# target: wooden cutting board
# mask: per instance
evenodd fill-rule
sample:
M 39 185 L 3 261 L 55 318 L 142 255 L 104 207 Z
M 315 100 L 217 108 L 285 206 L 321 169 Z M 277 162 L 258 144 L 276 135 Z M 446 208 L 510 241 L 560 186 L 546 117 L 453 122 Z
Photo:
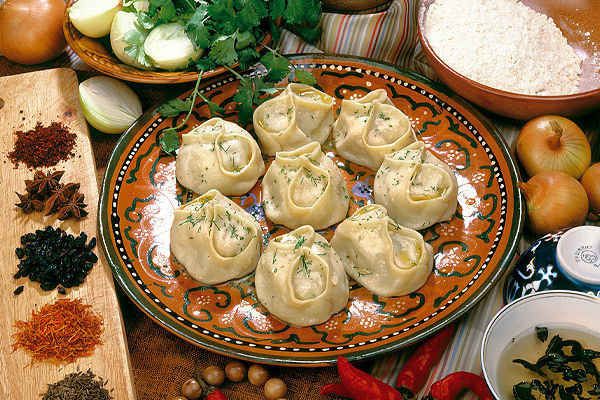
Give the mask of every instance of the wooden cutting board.
M 78 81 L 73 69 L 54 69 L 0 78 L 0 210 L 0 261 L 0 393 L 2 398 L 24 400 L 39 399 L 46 390 L 46 385 L 60 380 L 67 374 L 76 370 L 92 369 L 94 373 L 106 379 L 115 399 L 135 399 L 131 370 L 122 317 L 115 291 L 111 271 L 98 245 L 95 252 L 100 258 L 82 285 L 68 290 L 67 297 L 80 298 L 103 317 L 105 328 L 102 345 L 97 348 L 92 356 L 80 359 L 70 364 L 54 364 L 45 362 L 32 364 L 30 356 L 22 350 L 12 351 L 13 324 L 15 320 L 28 320 L 32 310 L 53 302 L 59 296 L 56 291 L 42 291 L 37 284 L 25 278 L 14 280 L 13 275 L 17 270 L 16 248 L 22 235 L 49 225 L 58 226 L 72 233 L 86 232 L 89 237 L 97 236 L 97 219 L 98 189 L 94 160 L 87 126 L 80 107 L 78 96 Z M 24 179 L 30 179 L 34 173 L 21 164 L 17 170 L 7 158 L 7 153 L 12 149 L 14 141 L 13 131 L 32 129 L 39 122 L 47 125 L 54 121 L 61 121 L 77 136 L 76 153 L 75 157 L 60 163 L 54 169 L 66 170 L 61 182 L 79 182 L 88 206 L 89 216 L 79 222 L 68 221 L 62 222 L 52 217 L 43 217 L 41 213 L 24 214 L 14 206 L 16 198 L 15 191 L 24 192 Z M 26 286 L 22 294 L 14 297 L 13 292 L 18 285 Z

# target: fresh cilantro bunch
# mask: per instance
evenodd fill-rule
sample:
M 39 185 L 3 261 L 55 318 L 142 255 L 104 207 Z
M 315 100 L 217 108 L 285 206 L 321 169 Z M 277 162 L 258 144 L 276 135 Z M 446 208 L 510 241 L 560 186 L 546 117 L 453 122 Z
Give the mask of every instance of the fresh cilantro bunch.
M 150 5 L 147 11 L 138 13 L 138 23 L 145 29 L 150 29 L 158 24 L 178 21 L 184 24 L 187 35 L 197 47 L 206 49 L 204 57 L 195 62 L 195 66 L 200 72 L 196 87 L 187 100 L 174 99 L 162 105 L 157 111 L 162 115 L 168 117 L 187 112 L 186 118 L 179 126 L 163 131 L 161 138 L 161 146 L 167 153 L 173 153 L 178 147 L 178 130 L 187 122 L 197 96 L 207 103 L 212 115 L 219 115 L 223 111 L 219 106 L 205 98 L 197 89 L 203 72 L 222 66 L 231 71 L 241 82 L 235 96 L 240 124 L 244 126 L 251 122 L 254 107 L 266 100 L 267 96 L 276 93 L 279 89 L 274 85 L 285 78 L 314 86 L 316 79 L 306 71 L 296 69 L 289 61 L 276 50 L 265 45 L 266 53 L 261 56 L 255 48 L 268 31 L 272 35 L 274 44 L 279 41 L 281 26 L 288 28 L 310 42 L 315 42 L 320 36 L 321 1 L 317 0 L 212 0 L 208 1 L 178 0 L 150 0 Z M 243 72 L 259 62 L 262 64 L 267 72 L 265 76 L 251 78 L 244 76 L 231 68 L 238 62 Z M 142 38 L 136 37 L 130 44 L 131 51 L 144 48 L 139 43 Z M 145 56 L 136 52 L 135 58 L 139 60 Z

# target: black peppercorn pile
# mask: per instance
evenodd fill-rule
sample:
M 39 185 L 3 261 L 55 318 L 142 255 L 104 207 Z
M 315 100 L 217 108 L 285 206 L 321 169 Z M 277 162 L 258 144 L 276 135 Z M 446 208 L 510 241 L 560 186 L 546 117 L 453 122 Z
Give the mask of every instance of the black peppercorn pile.
M 49 226 L 42 230 L 38 230 L 34 233 L 27 233 L 21 237 L 21 246 L 15 250 L 17 256 L 19 260 L 18 271 L 13 278 L 29 277 L 31 281 L 39 282 L 42 290 L 52 290 L 58 287 L 59 292 L 64 293 L 64 289 L 80 285 L 98 259 L 93 250 L 96 245 L 96 238 L 92 238 L 87 244 L 87 235 L 83 232 L 76 237 L 59 228 Z
M 43 396 L 43 400 L 109 400 L 113 398 L 105 387 L 107 382 L 96 376 L 90 369 L 86 372 L 77 372 L 69 374 L 62 380 L 48 386 L 48 390 Z

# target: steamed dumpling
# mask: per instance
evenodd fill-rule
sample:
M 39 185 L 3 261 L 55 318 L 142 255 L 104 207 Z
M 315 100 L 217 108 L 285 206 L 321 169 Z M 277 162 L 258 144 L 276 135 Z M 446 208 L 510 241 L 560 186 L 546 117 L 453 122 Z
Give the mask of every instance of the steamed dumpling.
M 329 135 L 334 118 L 333 113 L 334 98 L 310 86 L 291 82 L 280 95 L 265 102 L 256 109 L 253 116 L 253 125 L 264 153 L 272 155 L 279 151 L 291 150 L 313 141 L 323 144 Z
M 380 166 L 386 154 L 399 150 L 416 140 L 409 118 L 392 104 L 387 95 L 386 89 L 378 89 L 357 100 L 343 100 L 342 102 L 340 114 L 333 128 L 333 137 L 338 154 L 350 161 L 375 170 Z
M 457 206 L 457 180 L 451 169 L 427 150 L 423 142 L 418 141 L 399 151 L 386 155 L 383 163 L 377 172 L 374 184 L 374 194 L 375 202 L 386 207 L 390 216 L 400 225 L 413 229 L 424 229 L 438 222 L 450 220 L 454 214 Z
M 331 244 L 340 257 L 349 276 L 373 293 L 380 296 L 401 296 L 416 291 L 425 283 L 433 268 L 432 247 L 426 243 L 419 232 L 396 224 L 388 215 L 384 206 L 372 204 L 360 208 L 349 218 L 338 225 L 332 239 Z
M 331 315 L 341 310 L 347 303 L 349 296 L 348 280 L 339 257 L 326 240 L 309 226 L 304 226 L 272 240 L 261 257 L 255 275 L 255 282 L 257 298 L 271 313 L 283 321 L 296 326 L 308 326 L 322 323 L 329 319 Z
M 283 225 L 291 229 L 304 225 L 310 225 L 318 230 L 323 229 L 340 221 L 346 216 L 349 204 L 349 197 L 343 176 L 332 160 L 323 153 L 318 142 L 312 142 L 292 151 L 278 152 L 263 179 L 262 184 L 265 214 L 274 223 Z
M 241 195 L 247 193 L 256 183 L 258 179 L 265 171 L 265 167 L 258 144 L 251 135 L 237 124 L 218 118 L 212 118 L 182 136 L 182 144 L 177 155 L 176 166 L 176 172 L 177 180 L 185 187 L 197 193 L 203 193 L 211 189 L 216 189 L 226 195 Z
M 210 284 L 217 284 L 247 275 L 255 269 L 260 255 L 262 236 L 262 231 L 257 221 L 248 213 L 232 201 L 216 190 L 211 190 L 201 196 L 175 210 L 171 231 L 171 251 L 175 258 L 184 266 L 191 277 L 203 283 Z

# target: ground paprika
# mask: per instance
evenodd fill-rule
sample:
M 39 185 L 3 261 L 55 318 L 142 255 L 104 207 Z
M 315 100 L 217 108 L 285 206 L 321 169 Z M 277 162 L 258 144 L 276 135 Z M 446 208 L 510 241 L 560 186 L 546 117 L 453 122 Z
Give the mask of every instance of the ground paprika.
M 58 122 L 53 122 L 49 125 L 45 126 L 39 121 L 33 130 L 25 131 L 18 131 L 14 133 L 16 139 L 13 149 L 8 155 L 8 157 L 16 167 L 21 163 L 30 168 L 54 167 L 58 162 L 63 161 L 74 156 L 74 148 L 76 144 L 76 134 L 70 132 L 66 126 Z

